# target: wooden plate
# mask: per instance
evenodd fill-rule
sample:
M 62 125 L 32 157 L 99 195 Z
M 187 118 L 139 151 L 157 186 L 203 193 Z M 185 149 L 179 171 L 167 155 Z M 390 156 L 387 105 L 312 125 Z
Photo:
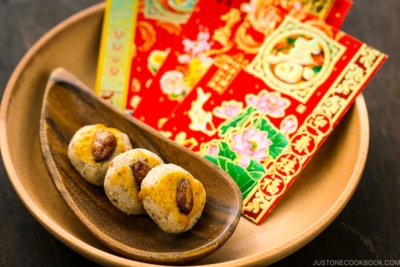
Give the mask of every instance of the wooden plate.
M 58 67 L 72 70 L 78 79 L 93 89 L 94 84 L 104 5 L 100 4 L 79 13 L 57 26 L 37 42 L 21 61 L 15 70 L 8 84 L 1 103 L 0 134 L 0 143 L 3 160 L 11 182 L 17 193 L 27 208 L 46 229 L 67 246 L 86 257 L 102 265 L 137 266 L 149 265 L 124 258 L 106 247 L 86 229 L 70 210 L 54 187 L 43 162 L 39 143 L 39 124 L 42 100 L 47 80 L 52 70 Z M 367 111 L 363 97 L 361 95 L 347 114 L 262 225 L 257 226 L 242 217 L 233 235 L 217 252 L 191 264 L 196 265 L 231 266 L 236 265 L 266 265 L 277 261 L 299 249 L 313 239 L 331 223 L 345 206 L 356 188 L 361 176 L 367 155 L 369 138 L 369 128 Z

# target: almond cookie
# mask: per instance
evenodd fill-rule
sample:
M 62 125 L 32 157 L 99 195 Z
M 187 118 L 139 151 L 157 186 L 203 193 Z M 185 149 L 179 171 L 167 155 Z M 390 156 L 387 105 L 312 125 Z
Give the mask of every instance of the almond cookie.
M 174 164 L 165 164 L 152 168 L 142 183 L 142 187 L 139 196 L 143 203 L 145 209 L 149 215 L 153 220 L 163 231 L 171 233 L 180 233 L 190 230 L 196 224 L 202 213 L 206 200 L 206 192 L 201 182 L 196 179 L 186 170 Z
M 138 196 L 138 192 L 140 191 L 143 181 L 150 170 L 155 167 L 163 163 L 162 159 L 154 153 L 145 149 L 137 148 L 125 152 L 115 157 L 111 162 L 104 181 L 104 188 L 107 196 L 113 204 L 115 206 L 122 211 L 128 214 L 145 214 L 146 212 L 143 207 L 143 205 Z
M 71 162 L 74 167 L 86 181 L 94 185 L 103 186 L 106 172 L 111 161 L 114 157 L 132 148 L 132 146 L 128 136 L 124 133 L 115 128 L 107 127 L 102 124 L 97 124 L 93 125 L 88 125 L 81 128 L 77 131 L 71 140 L 68 147 L 68 156 Z

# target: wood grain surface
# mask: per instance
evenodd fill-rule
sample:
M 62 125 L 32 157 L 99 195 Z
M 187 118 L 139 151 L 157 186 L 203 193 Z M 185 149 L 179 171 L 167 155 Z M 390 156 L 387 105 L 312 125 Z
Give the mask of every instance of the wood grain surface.
M 342 28 L 347 33 L 389 55 L 388 59 L 381 69 L 364 90 L 364 95 L 369 113 L 370 125 L 370 142 L 368 158 L 362 178 L 356 191 L 345 208 L 329 227 L 307 245 L 271 266 L 303 266 L 322 265 L 322 261 L 335 260 L 374 260 L 383 263 L 375 266 L 384 265 L 385 261 L 400 261 L 400 213 L 398 208 L 400 201 L 400 112 L 400 71 L 398 65 L 400 61 L 400 0 L 354 0 L 354 4 Z M 0 164 L 0 266 L 99 266 L 64 245 L 43 228 L 24 206 L 12 187 L 2 164 Z M 102 1 L 94 0 L 0 0 L 0 87 L 3 92 L 8 80 L 18 63 L 29 48 L 45 33 L 63 20 L 81 10 Z
M 40 133 L 41 145 L 47 168 L 54 184 L 68 205 L 77 217 L 95 237 L 111 249 L 124 256 L 138 261 L 162 264 L 185 264 L 202 258 L 214 252 L 226 242 L 233 233 L 237 226 L 241 215 L 242 205 L 242 197 L 239 188 L 229 175 L 220 168 L 189 150 L 168 139 L 152 128 L 140 121 L 122 113 L 102 99 L 95 95 L 92 90 L 80 84 L 78 80 L 68 72 L 62 69 L 58 69 L 51 74 L 44 97 L 40 125 Z M 91 125 L 100 123 L 119 130 L 127 134 L 134 148 L 143 148 L 154 152 L 166 163 L 173 163 L 188 171 L 202 183 L 206 191 L 207 199 L 202 215 L 192 229 L 182 234 L 171 234 L 163 231 L 146 215 L 129 216 L 114 207 L 104 192 L 104 188 L 87 183 L 73 167 L 68 157 L 68 145 L 76 131 L 87 125 Z

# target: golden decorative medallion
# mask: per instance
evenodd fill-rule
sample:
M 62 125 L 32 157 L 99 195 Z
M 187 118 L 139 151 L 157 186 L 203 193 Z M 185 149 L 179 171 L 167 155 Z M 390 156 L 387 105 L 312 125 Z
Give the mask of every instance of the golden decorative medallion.
M 290 17 L 286 17 L 282 23 L 273 34 L 266 38 L 259 52 L 254 59 L 245 69 L 249 73 L 263 80 L 270 88 L 288 95 L 305 104 L 315 91 L 330 75 L 336 63 L 341 57 L 345 51 L 346 47 L 331 39 L 323 32 L 316 28 L 305 25 Z

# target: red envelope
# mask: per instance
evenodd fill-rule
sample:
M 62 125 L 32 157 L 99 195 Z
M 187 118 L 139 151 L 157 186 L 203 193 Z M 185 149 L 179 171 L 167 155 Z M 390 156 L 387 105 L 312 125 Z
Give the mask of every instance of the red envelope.
M 132 58 L 132 62 L 130 68 L 130 73 L 127 94 L 127 99 L 125 109 L 129 113 L 134 110 L 141 100 L 144 92 L 150 85 L 158 70 L 166 58 L 170 50 L 170 47 L 174 39 L 182 32 L 182 25 L 163 22 L 145 18 L 143 12 L 138 13 L 138 18 L 136 30 L 134 54 Z
M 179 37 L 175 39 L 174 43 L 171 48 L 171 52 L 164 63 L 159 70 L 154 78 L 155 83 L 152 83 L 143 95 L 142 100 L 134 112 L 134 116 L 144 118 L 141 114 L 146 114 L 146 123 L 152 126 L 157 124 L 159 116 L 165 118 L 169 116 L 171 112 L 184 98 L 209 69 L 213 63 L 212 58 L 217 54 L 225 51 L 232 47 L 231 38 L 231 32 L 235 32 L 240 23 L 244 19 L 243 14 L 239 11 L 240 1 L 234 1 L 228 4 L 229 1 L 223 1 L 213 0 L 211 1 L 201 1 L 195 9 L 190 19 L 185 26 L 185 29 Z M 179 84 L 175 84 L 175 88 L 167 88 L 159 87 L 160 83 L 169 83 L 173 79 L 179 79 Z M 158 108 L 159 114 L 152 116 L 148 113 L 155 114 L 153 111 L 155 100 L 160 105 Z M 214 37 L 219 28 L 224 29 L 220 34 L 220 37 Z M 169 78 L 164 76 L 165 72 L 170 72 Z M 165 90 L 164 94 L 161 90 Z
M 297 1 L 267 1 L 259 2 L 253 1 L 231 1 L 229 6 L 226 1 L 202 1 L 196 8 L 180 37 L 176 38 L 172 46 L 170 54 L 154 78 L 151 85 L 141 97 L 141 102 L 136 105 L 134 116 L 143 120 L 152 127 L 159 128 L 172 112 L 205 74 L 211 66 L 215 56 L 233 49 L 240 49 L 246 53 L 253 54 L 257 52 L 263 41 L 275 28 L 287 14 L 301 20 L 314 18 L 312 23 L 326 26 L 319 19 L 327 19 L 339 26 L 351 5 L 349 0 L 324 1 L 316 3 L 308 0 L 301 3 Z M 158 112 L 154 114 L 153 109 L 154 100 L 158 102 Z M 342 17 L 337 15 L 339 11 L 344 12 Z M 174 87 L 165 85 L 174 83 Z M 307 10 L 314 14 L 309 14 Z
M 198 153 L 228 172 L 240 187 L 243 195 L 243 216 L 257 224 L 261 224 L 338 123 L 371 78 L 385 60 L 385 55 L 348 35 L 317 20 L 309 18 L 301 22 L 287 15 L 266 38 L 256 54 L 244 53 L 237 45 L 227 53 L 222 53 L 216 56 L 213 65 L 196 86 L 160 128 L 165 135 Z M 162 105 L 154 101 L 152 106 Z
M 110 0 L 107 3 L 103 28 L 102 41 L 96 80 L 96 93 L 119 108 L 131 114 L 141 99 L 141 96 L 151 83 L 152 79 L 167 56 L 174 39 L 179 36 L 185 23 L 184 19 L 190 17 L 191 10 L 176 12 L 179 19 L 178 21 L 173 21 L 175 11 L 170 8 L 163 13 L 157 13 L 157 10 L 153 10 L 151 4 L 159 3 L 164 8 L 168 8 L 168 3 L 160 1 L 130 0 Z M 146 8 L 150 10 L 147 15 Z

